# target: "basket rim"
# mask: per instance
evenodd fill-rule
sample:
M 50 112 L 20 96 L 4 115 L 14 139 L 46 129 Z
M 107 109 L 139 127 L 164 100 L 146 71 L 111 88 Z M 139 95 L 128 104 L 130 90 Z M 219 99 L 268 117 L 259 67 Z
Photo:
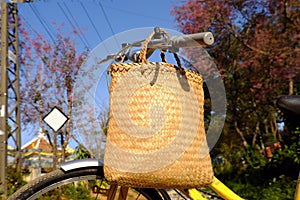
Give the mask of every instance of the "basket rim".
M 115 63 L 111 64 L 109 68 L 108 67 L 108 72 L 111 73 L 113 71 L 123 71 L 125 69 L 127 71 L 134 69 L 138 67 L 149 64 L 152 65 L 162 64 L 163 66 L 167 66 L 171 68 L 175 69 L 179 71 L 180 70 L 178 66 L 173 64 L 162 62 L 148 62 L 144 64 L 142 63 L 137 63 L 123 62 L 121 63 Z M 190 69 L 185 68 L 181 68 L 183 69 L 185 73 L 187 72 L 201 77 L 202 79 L 202 75 L 201 73 Z M 123 70 L 118 70 L 121 69 L 122 69 L 123 67 Z

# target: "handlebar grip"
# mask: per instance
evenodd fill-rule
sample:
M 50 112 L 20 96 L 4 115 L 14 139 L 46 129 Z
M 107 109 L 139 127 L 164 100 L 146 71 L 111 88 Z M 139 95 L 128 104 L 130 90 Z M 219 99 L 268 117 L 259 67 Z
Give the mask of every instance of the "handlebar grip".
M 169 39 L 172 41 L 172 46 L 176 48 L 189 47 L 197 46 L 200 45 L 204 46 L 211 45 L 214 43 L 214 37 L 212 33 L 210 32 L 203 32 L 201 33 L 191 34 L 179 36 L 173 36 Z

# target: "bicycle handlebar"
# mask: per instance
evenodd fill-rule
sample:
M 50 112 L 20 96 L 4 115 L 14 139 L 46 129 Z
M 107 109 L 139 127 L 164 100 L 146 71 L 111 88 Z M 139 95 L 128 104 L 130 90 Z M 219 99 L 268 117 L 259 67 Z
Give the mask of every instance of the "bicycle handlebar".
M 212 45 L 214 42 L 214 38 L 211 32 L 201 32 L 203 33 L 190 34 L 178 36 L 173 36 L 168 39 L 164 37 L 159 39 L 153 39 L 149 42 L 148 47 L 149 48 L 168 48 L 170 49 L 175 48 L 179 49 L 177 48 L 193 47 L 201 45 L 202 46 Z
M 206 46 L 207 45 L 212 45 L 214 42 L 214 38 L 212 33 L 210 32 L 203 32 L 201 33 L 191 34 L 179 36 L 174 36 L 170 38 L 173 47 L 177 48 L 190 47 L 198 45 Z M 196 41 L 197 43 L 194 42 Z
M 201 46 L 206 46 L 214 44 L 214 35 L 210 32 L 204 32 L 192 34 L 186 34 L 186 35 L 166 37 L 163 33 L 159 27 L 154 28 L 155 34 L 149 43 L 148 42 L 146 58 L 151 56 L 155 49 L 167 50 L 173 53 L 178 52 L 178 48 L 183 48 Z M 113 58 L 118 62 L 123 60 L 123 61 L 128 59 L 134 62 L 138 62 L 139 51 L 132 52 L 130 49 L 133 47 L 141 46 L 142 41 L 138 41 L 130 44 L 125 42 L 122 46 L 125 51 L 121 51 L 118 55 L 109 55 L 105 60 L 98 62 L 100 63 L 106 60 Z

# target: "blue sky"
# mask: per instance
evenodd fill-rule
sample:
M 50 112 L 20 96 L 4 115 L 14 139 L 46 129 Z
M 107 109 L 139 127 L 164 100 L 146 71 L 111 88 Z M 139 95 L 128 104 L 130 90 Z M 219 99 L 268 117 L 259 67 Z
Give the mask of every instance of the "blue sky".
M 168 30 L 171 35 L 176 35 L 180 34 L 176 29 L 176 22 L 170 12 L 174 4 L 182 4 L 182 0 L 149 0 L 147 1 L 135 0 L 61 0 L 35 0 L 35 3 L 31 3 L 19 4 L 19 15 L 24 19 L 25 25 L 31 32 L 37 31 L 50 40 L 55 37 L 57 33 L 56 28 L 51 24 L 55 21 L 58 25 L 64 23 L 64 27 L 63 31 L 65 34 L 72 32 L 72 26 L 83 29 L 84 35 L 79 35 L 75 38 L 77 45 L 81 48 L 86 46 L 92 51 L 87 60 L 86 64 L 80 68 L 83 72 L 85 68 L 96 66 L 98 71 L 93 71 L 93 75 L 97 76 L 98 80 L 96 82 L 83 76 L 76 79 L 74 88 L 83 88 L 87 97 L 88 101 L 83 104 L 83 110 L 90 105 L 94 104 L 97 108 L 102 109 L 102 103 L 108 103 L 108 93 L 105 72 L 101 69 L 106 69 L 96 64 L 99 59 L 104 59 L 109 54 L 118 52 L 121 48 L 120 44 L 116 45 L 116 41 L 125 42 L 132 42 L 144 39 L 153 31 L 153 27 L 159 26 Z M 33 138 L 22 135 L 23 144 Z M 86 131 L 78 130 L 78 137 L 92 134 L 81 134 Z M 90 85 L 88 81 L 92 81 L 91 87 L 87 91 L 85 85 Z M 107 94 L 105 96 L 105 88 Z M 172 60 L 167 58 L 168 61 Z
M 170 15 L 170 11 L 179 0 L 166 1 L 158 0 L 145 1 L 135 0 L 80 0 L 66 0 L 62 1 L 52 0 L 37 0 L 33 3 L 18 4 L 19 13 L 20 17 L 24 20 L 26 28 L 33 33 L 35 31 L 41 33 L 50 40 L 55 37 L 57 31 L 53 23 L 64 24 L 63 32 L 68 33 L 72 31 L 72 26 L 82 29 L 83 35 L 76 36 L 75 40 L 79 48 L 88 47 L 91 51 L 102 42 L 113 36 L 125 31 L 131 30 L 136 28 L 153 27 L 158 26 L 163 28 L 176 30 L 174 16 Z M 28 142 L 32 137 L 23 136 L 22 144 Z M 23 133 L 27 135 L 29 133 Z
M 155 0 L 148 1 L 132 0 L 80 0 L 66 0 L 62 1 L 50 0 L 37 0 L 33 3 L 29 4 L 19 4 L 19 15 L 25 19 L 26 26 L 29 30 L 36 29 L 50 39 L 51 35 L 55 35 L 56 31 L 51 22 L 55 21 L 59 24 L 64 23 L 65 31 L 67 32 L 72 31 L 70 27 L 75 26 L 84 29 L 83 32 L 85 36 L 79 36 L 76 38 L 79 45 L 88 46 L 91 50 L 102 41 L 117 33 L 135 28 L 160 26 L 164 28 L 175 29 L 175 24 L 174 17 L 170 13 L 174 3 L 178 2 L 178 0 L 167 1 Z

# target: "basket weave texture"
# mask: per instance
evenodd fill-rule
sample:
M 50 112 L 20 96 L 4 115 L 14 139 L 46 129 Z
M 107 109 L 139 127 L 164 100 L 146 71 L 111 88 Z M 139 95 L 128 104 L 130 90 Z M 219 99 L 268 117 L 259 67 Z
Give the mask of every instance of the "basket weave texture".
M 111 65 L 109 69 L 112 79 L 110 87 L 110 110 L 108 128 L 108 133 L 105 150 L 104 163 L 104 175 L 110 182 L 129 187 L 148 188 L 196 188 L 210 184 L 213 180 L 213 172 L 204 129 L 204 95 L 201 75 L 193 71 L 182 69 L 179 62 L 178 67 L 164 62 L 148 62 L 146 58 L 148 42 L 155 36 L 153 32 L 144 42 L 140 55 L 140 63 L 121 63 Z M 165 35 L 170 37 L 165 30 Z
M 104 161 L 104 175 L 111 182 L 130 187 L 149 188 L 196 188 L 210 184 L 213 180 L 213 172 L 205 135 L 204 122 L 204 111 L 203 107 L 204 97 L 201 75 L 191 70 L 180 70 L 174 65 L 162 62 L 146 62 L 142 63 L 126 63 L 112 64 L 109 70 L 112 80 L 110 87 L 110 111 Z

